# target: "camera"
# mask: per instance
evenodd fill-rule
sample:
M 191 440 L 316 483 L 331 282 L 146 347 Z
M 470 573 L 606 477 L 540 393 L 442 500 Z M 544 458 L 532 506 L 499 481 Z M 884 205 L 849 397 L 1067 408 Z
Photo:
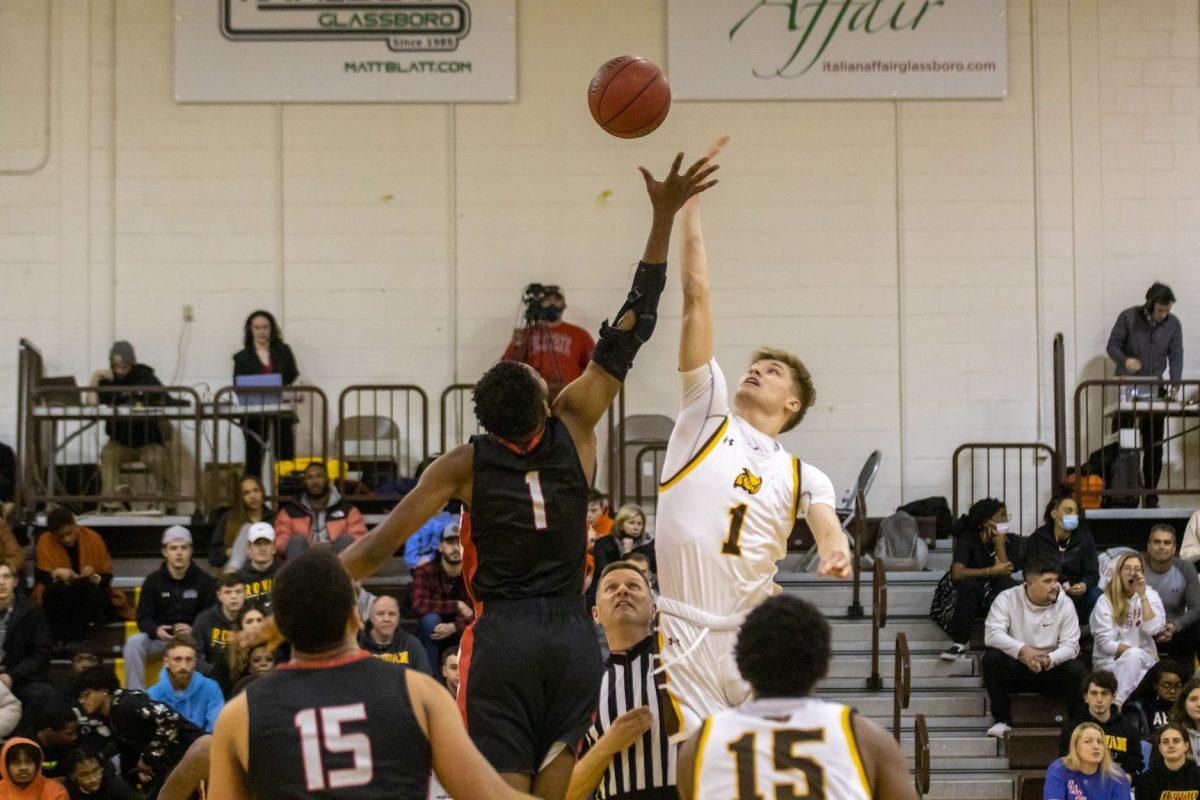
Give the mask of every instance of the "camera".
M 561 289 L 556 285 L 544 285 L 540 283 L 530 283 L 524 289 L 522 299 L 524 306 L 525 325 L 534 325 L 542 321 L 542 304 L 545 297 L 549 295 L 561 295 Z

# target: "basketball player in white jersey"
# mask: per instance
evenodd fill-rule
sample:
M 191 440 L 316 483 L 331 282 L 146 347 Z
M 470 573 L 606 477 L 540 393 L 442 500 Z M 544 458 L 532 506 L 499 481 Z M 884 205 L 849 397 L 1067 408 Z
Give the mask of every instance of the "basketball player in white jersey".
M 835 514 L 836 494 L 827 475 L 788 453 L 775 437 L 797 426 L 816 396 L 810 376 L 800 359 L 782 350 L 764 348 L 755 352 L 731 399 L 724 376 L 713 356 L 713 321 L 709 298 L 707 264 L 697 204 L 694 199 L 684 207 L 681 264 L 683 307 L 679 365 L 683 383 L 681 407 L 666 451 L 656 514 L 656 550 L 661 596 L 659 604 L 662 660 L 668 676 L 667 687 L 679 719 L 671 737 L 677 741 L 695 730 L 704 717 L 739 704 L 748 696 L 748 687 L 738 674 L 731 657 L 737 630 L 747 612 L 780 590 L 773 580 L 797 517 L 804 515 L 816 540 L 820 558 L 819 573 L 845 579 L 851 574 L 848 542 Z
M 754 800 L 765 797 L 823 800 L 916 800 L 917 794 L 898 743 L 877 724 L 856 714 L 851 708 L 808 696 L 817 681 L 824 677 L 829 663 L 831 634 L 827 622 L 814 606 L 793 596 L 783 595 L 769 599 L 748 615 L 737 640 L 736 659 L 741 673 L 753 686 L 754 700 L 706 719 L 698 733 L 681 746 L 678 764 L 679 796 L 696 800 Z

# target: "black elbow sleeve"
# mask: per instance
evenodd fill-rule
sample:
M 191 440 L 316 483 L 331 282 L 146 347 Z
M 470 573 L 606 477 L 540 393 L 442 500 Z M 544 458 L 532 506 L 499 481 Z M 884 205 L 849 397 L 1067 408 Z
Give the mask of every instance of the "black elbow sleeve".
M 627 312 L 635 316 L 634 328 L 625 332 L 610 325 L 607 320 L 602 324 L 599 337 L 591 359 L 620 381 L 624 380 L 640 347 L 651 337 L 657 322 L 657 306 L 665 285 L 666 273 L 666 264 L 649 264 L 639 262 L 630 291 L 625 302 L 613 319 L 620 321 Z

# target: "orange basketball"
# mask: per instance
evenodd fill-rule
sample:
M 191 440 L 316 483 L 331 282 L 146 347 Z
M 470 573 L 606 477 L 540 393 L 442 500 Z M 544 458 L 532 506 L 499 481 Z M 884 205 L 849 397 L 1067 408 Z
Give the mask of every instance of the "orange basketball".
M 605 131 L 617 137 L 629 139 L 645 136 L 659 127 L 666 118 L 671 104 L 671 94 L 667 78 L 656 65 L 642 57 L 623 55 L 610 60 L 599 69 L 590 84 L 588 94 L 589 105 L 593 118 Z

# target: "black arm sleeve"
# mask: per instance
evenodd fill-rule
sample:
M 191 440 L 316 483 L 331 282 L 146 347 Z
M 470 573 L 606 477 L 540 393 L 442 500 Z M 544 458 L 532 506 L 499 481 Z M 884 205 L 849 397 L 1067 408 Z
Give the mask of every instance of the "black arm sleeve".
M 635 315 L 634 329 L 627 331 L 618 330 L 606 321 L 601 327 L 599 338 L 592 354 L 592 360 L 620 381 L 624 380 L 640 347 L 650 338 L 656 325 L 658 302 L 665 285 L 666 264 L 650 264 L 639 262 L 630 291 L 624 304 L 613 317 L 618 323 L 628 311 Z

